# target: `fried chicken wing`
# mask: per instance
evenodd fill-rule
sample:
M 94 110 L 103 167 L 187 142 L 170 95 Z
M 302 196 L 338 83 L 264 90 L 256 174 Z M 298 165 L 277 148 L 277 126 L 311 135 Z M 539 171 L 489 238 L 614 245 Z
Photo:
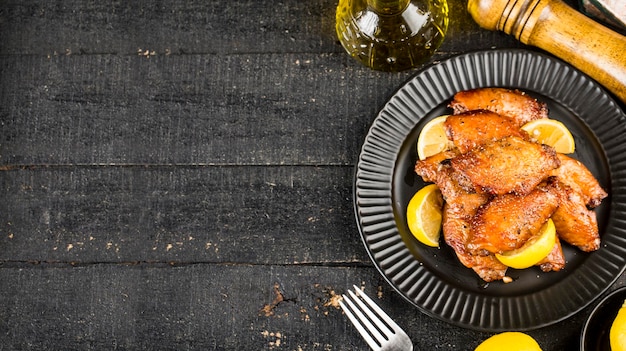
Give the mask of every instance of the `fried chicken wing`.
M 498 280 L 502 280 L 505 276 L 508 267 L 501 263 L 494 255 L 478 256 L 473 256 L 465 255 L 461 260 L 463 263 L 463 259 L 468 259 L 471 261 L 467 262 L 478 276 L 486 282 L 489 282 Z M 467 268 L 468 265 L 464 263 Z
M 574 189 L 563 184 L 559 187 L 562 189 L 560 195 L 560 205 L 551 217 L 555 225 L 557 234 L 562 240 L 577 247 L 583 251 L 588 252 L 598 250 L 600 243 L 600 238 L 596 215 L 594 211 L 587 208 L 584 196 Z
M 511 118 L 501 116 L 493 112 L 485 110 L 474 110 L 455 115 L 447 116 L 445 123 L 446 133 L 449 140 L 451 140 L 461 153 L 465 153 L 483 144 L 509 136 L 517 136 L 524 139 L 528 138 L 527 133 L 519 128 L 518 124 Z
M 484 281 L 489 282 L 503 279 L 507 270 L 507 266 L 498 261 L 494 254 L 480 255 L 473 255 L 467 249 L 465 244 L 470 232 L 470 220 L 475 209 L 485 201 L 484 195 L 476 194 L 468 195 L 465 202 L 459 202 L 460 207 L 453 206 L 447 203 L 444 208 L 443 217 L 443 231 L 444 239 L 449 246 L 452 247 L 459 260 L 464 266 L 472 269 Z
M 513 90 L 501 88 L 481 88 L 458 92 L 454 97 L 449 106 L 453 109 L 455 114 L 467 111 L 483 109 L 491 111 L 506 117 L 514 119 L 517 123 L 519 127 L 530 121 L 541 118 L 548 118 L 548 110 L 546 104 L 535 99 L 518 90 Z
M 560 167 L 553 170 L 550 174 L 557 177 L 562 183 L 570 187 L 583 196 L 583 200 L 587 206 L 594 208 L 598 206 L 604 198 L 608 195 L 605 190 L 601 187 L 597 180 L 584 164 L 579 161 L 562 154 L 557 154 L 560 161 Z
M 531 237 L 537 234 L 542 226 L 559 206 L 559 198 L 558 189 L 554 182 L 549 182 L 534 189 L 526 195 L 506 194 L 497 197 L 477 209 L 476 213 L 471 221 L 471 231 L 466 245 L 470 252 L 479 254 L 482 249 L 492 253 L 501 253 L 519 248 Z
M 423 160 L 417 160 L 414 169 L 416 173 L 422 177 L 424 181 L 429 182 L 435 182 L 439 175 L 440 170 L 447 164 L 449 164 L 449 160 L 459 155 L 459 153 L 453 150 L 451 151 L 446 151 L 430 156 Z
M 452 248 L 463 265 L 474 270 L 479 277 L 488 282 L 502 279 L 508 268 L 498 261 L 494 255 L 485 255 L 481 256 L 471 255 L 465 247 L 465 242 L 469 234 L 469 221 L 474 214 L 477 208 L 488 200 L 488 194 L 475 192 L 467 181 L 460 181 L 455 177 L 459 175 L 451 168 L 449 160 L 458 155 L 458 152 L 444 152 L 416 162 L 415 171 L 426 181 L 435 183 L 439 187 L 446 202 L 444 207 L 442 224 L 444 240 Z
M 459 152 L 451 151 L 447 151 L 429 157 L 423 160 L 418 160 L 415 165 L 415 173 L 423 177 L 423 181 L 435 183 L 441 191 L 444 199 L 448 202 L 453 203 L 457 202 L 457 198 L 466 194 L 476 192 L 471 182 L 461 174 L 453 170 L 450 164 L 450 159 L 457 156 Z
M 557 235 L 555 244 L 552 250 L 548 255 L 548 256 L 541 261 L 537 263 L 537 264 L 543 272 L 558 271 L 564 268 L 565 264 L 565 258 L 559 238 Z
M 456 157 L 450 161 L 453 168 L 467 178 L 478 189 L 492 194 L 501 195 L 512 192 L 519 194 L 527 194 L 548 176 L 551 171 L 559 166 L 559 161 L 553 148 L 524 140 L 518 137 L 511 136 L 488 143 L 469 152 Z

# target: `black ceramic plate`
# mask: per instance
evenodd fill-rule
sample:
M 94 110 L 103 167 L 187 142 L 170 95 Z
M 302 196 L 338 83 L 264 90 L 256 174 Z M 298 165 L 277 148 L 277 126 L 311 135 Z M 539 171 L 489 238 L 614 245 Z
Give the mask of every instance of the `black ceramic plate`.
M 572 67 L 549 56 L 523 50 L 493 50 L 457 56 L 419 72 L 394 94 L 375 119 L 364 141 L 355 174 L 354 203 L 357 220 L 363 241 L 372 260 L 386 280 L 405 298 L 427 314 L 463 327 L 487 331 L 528 330 L 552 324 L 573 315 L 602 294 L 623 271 L 626 265 L 626 117 L 614 100 L 592 80 Z M 437 116 L 451 112 L 446 106 L 457 91 L 492 86 L 520 89 L 548 104 L 551 118 L 560 120 L 571 130 L 576 142 L 576 152 L 573 157 L 579 159 L 590 169 L 610 195 L 596 211 L 602 238 L 601 249 L 592 253 L 585 253 L 564 244 L 567 266 L 560 272 L 543 273 L 537 268 L 522 270 L 509 269 L 508 274 L 514 281 L 508 284 L 500 282 L 485 283 L 472 271 L 461 265 L 452 250 L 443 241 L 438 249 L 420 244 L 409 232 L 405 218 L 406 207 L 413 194 L 425 184 L 413 171 L 417 136 L 425 123 Z
M 594 309 L 585 323 L 580 341 L 580 351 L 611 351 L 610 346 L 609 335 L 611 326 L 626 298 L 626 288 L 623 287 L 612 292 L 603 298 Z

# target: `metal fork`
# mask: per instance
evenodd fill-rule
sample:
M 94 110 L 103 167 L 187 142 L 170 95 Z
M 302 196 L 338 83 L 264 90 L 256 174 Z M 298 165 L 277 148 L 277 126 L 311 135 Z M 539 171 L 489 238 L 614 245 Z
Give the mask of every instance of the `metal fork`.
M 408 335 L 372 300 L 360 289 L 356 286 L 353 286 L 356 292 L 356 294 L 348 290 L 349 297 L 343 294 L 343 302 L 339 301 L 341 308 L 362 336 L 373 351 L 412 351 L 413 347 L 412 343 Z

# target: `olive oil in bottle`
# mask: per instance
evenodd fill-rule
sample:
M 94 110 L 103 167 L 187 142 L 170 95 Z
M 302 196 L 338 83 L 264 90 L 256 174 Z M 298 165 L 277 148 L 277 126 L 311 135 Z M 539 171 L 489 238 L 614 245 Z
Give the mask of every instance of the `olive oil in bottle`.
M 336 15 L 336 29 L 338 37 L 346 51 L 353 57 L 365 65 L 373 69 L 385 71 L 399 71 L 418 66 L 426 62 L 443 42 L 448 26 L 448 8 L 446 0 L 339 0 Z

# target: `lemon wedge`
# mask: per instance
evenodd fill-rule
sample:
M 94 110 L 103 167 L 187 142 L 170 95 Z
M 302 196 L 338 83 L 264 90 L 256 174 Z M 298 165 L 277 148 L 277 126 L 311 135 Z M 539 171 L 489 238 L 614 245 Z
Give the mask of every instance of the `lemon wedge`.
M 412 198 L 409 202 L 407 209 L 407 223 L 410 231 L 415 236 L 417 240 L 426 245 L 433 247 L 438 247 L 442 221 L 442 212 L 443 200 L 442 195 L 438 187 L 434 184 L 430 184 L 419 190 Z
M 626 301 L 624 301 L 623 305 L 618 311 L 618 313 L 611 326 L 609 334 L 609 338 L 610 342 L 611 350 L 616 351 L 626 351 Z
M 567 154 L 575 152 L 575 141 L 570 131 L 562 122 L 552 119 L 543 118 L 541 119 L 534 120 L 523 125 L 521 129 L 525 130 L 534 141 L 554 147 L 557 152 Z
M 504 332 L 492 336 L 481 343 L 474 351 L 500 351 L 504 350 L 509 351 L 542 351 L 538 343 L 530 336 L 524 333 L 518 332 Z
M 509 267 L 518 269 L 522 269 L 530 267 L 536 264 L 546 257 L 552 250 L 556 242 L 556 233 L 554 224 L 552 220 L 548 218 L 548 221 L 543 225 L 538 233 L 527 241 L 521 248 L 495 255 L 500 262 Z
M 424 126 L 418 138 L 417 145 L 418 159 L 423 160 L 428 157 L 449 149 L 450 142 L 447 137 L 444 123 L 448 115 L 442 115 L 431 120 Z

